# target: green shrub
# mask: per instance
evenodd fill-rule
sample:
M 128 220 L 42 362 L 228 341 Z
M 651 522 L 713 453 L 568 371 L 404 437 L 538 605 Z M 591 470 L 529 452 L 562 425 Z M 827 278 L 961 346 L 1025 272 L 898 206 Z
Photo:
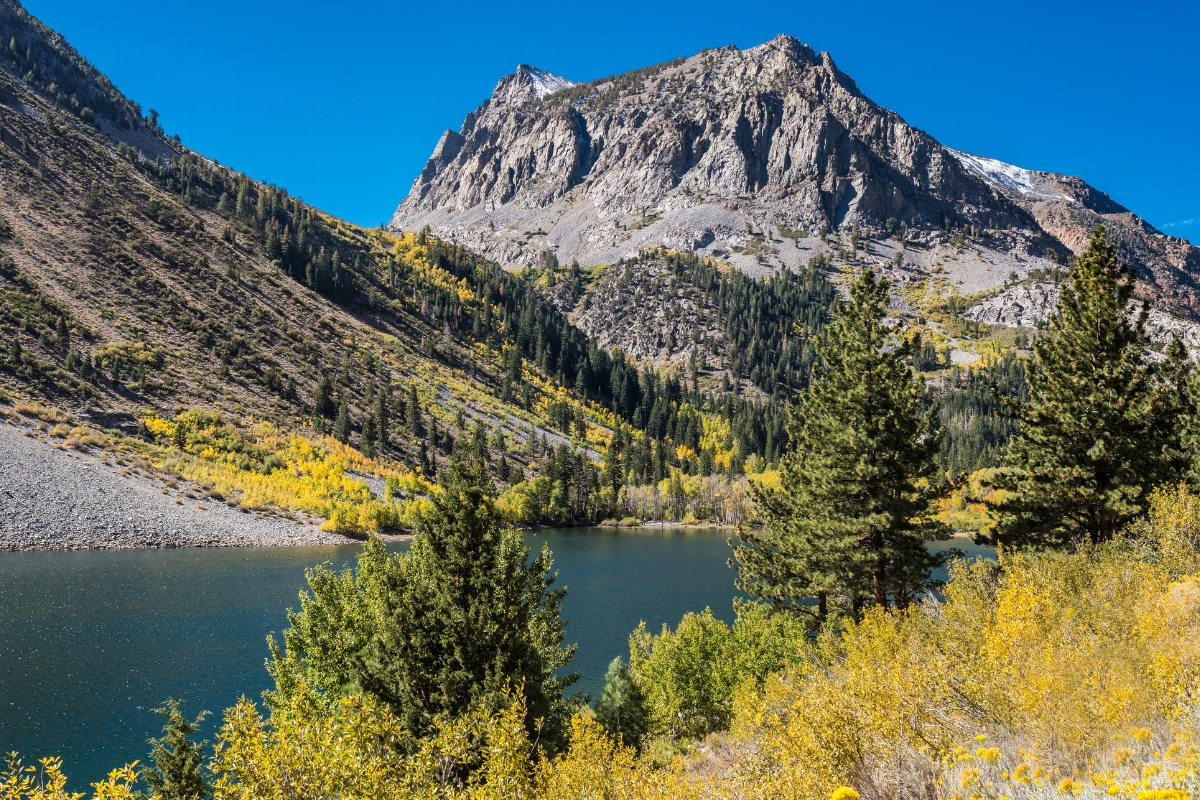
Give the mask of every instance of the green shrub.
M 736 620 L 732 629 L 708 609 L 699 614 L 687 613 L 673 632 L 665 624 L 659 636 L 649 634 L 643 622 L 630 636 L 630 669 L 634 682 L 644 698 L 649 733 L 685 739 L 698 738 L 729 725 L 735 691 L 745 683 L 761 684 L 768 674 L 805 661 L 807 633 L 804 622 L 788 613 L 773 612 L 768 606 L 756 603 L 738 603 Z

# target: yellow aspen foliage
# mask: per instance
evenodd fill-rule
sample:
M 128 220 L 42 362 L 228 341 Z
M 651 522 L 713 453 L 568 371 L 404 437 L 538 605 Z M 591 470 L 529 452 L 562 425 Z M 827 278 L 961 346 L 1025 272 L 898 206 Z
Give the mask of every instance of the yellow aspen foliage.
M 454 720 L 438 720 L 433 736 L 419 741 L 411 751 L 399 746 L 405 734 L 387 706 L 361 694 L 343 698 L 333 714 L 308 691 L 300 690 L 266 719 L 246 697 L 226 713 L 211 766 L 216 776 L 213 800 L 300 800 L 334 798 L 482 800 L 533 797 L 534 771 L 524 725 L 525 707 L 519 695 L 509 695 L 510 703 L 498 712 L 475 711 Z
M 356 449 L 329 437 L 288 436 L 264 421 L 243 431 L 211 412 L 187 411 L 168 421 L 156 415 L 145 416 L 142 423 L 157 441 L 162 464 L 182 477 L 213 489 L 223 498 L 235 498 L 239 507 L 256 510 L 277 509 L 302 512 L 327 519 L 322 529 L 351 534 L 364 534 L 411 526 L 427 502 L 420 497 L 435 489 L 422 477 L 397 465 L 368 458 Z M 405 497 L 377 499 L 359 476 L 364 474 L 392 480 Z
M 737 739 L 754 743 L 755 747 L 740 759 L 731 779 L 743 797 L 764 799 L 786 796 L 804 800 L 826 800 L 853 780 L 856 766 L 861 760 L 865 743 L 851 705 L 836 682 L 822 670 L 769 676 L 761 692 L 743 692 L 736 698 L 732 731 Z
M 72 793 L 65 790 L 67 778 L 63 772 L 61 758 L 43 758 L 35 765 L 24 766 L 15 754 L 9 754 L 6 767 L 0 774 L 0 800 L 83 800 L 87 793 Z M 137 781 L 137 761 L 122 768 L 112 770 L 104 781 L 92 784 L 93 792 L 91 800 L 137 800 L 143 796 L 136 793 L 133 788 Z M 148 800 L 158 800 L 156 796 Z

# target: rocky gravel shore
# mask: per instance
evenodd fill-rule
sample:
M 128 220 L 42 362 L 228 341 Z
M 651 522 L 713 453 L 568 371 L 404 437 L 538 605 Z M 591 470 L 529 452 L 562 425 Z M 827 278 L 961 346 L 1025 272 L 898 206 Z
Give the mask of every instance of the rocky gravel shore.
M 194 487 L 174 482 L 167 477 L 119 464 L 111 456 L 96 451 L 80 452 L 63 447 L 59 442 L 34 429 L 0 423 L 0 551 L 111 549 L 208 546 L 259 546 L 345 544 L 354 540 L 318 529 L 314 519 L 292 519 L 246 512 L 198 494 Z

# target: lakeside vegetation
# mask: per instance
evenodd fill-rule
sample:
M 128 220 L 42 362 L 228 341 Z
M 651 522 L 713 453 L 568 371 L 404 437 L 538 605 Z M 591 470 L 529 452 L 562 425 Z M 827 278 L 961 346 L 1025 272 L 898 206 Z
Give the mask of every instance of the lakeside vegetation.
M 1200 498 L 1194 490 L 1190 367 L 1177 346 L 1163 363 L 1144 360 L 1142 318 L 1129 314 L 1131 283 L 1100 230 L 1073 269 L 1046 337 L 1035 343 L 1028 397 L 1015 408 L 1022 423 L 1007 463 L 995 477 L 997 561 L 954 562 L 941 583 L 923 543 L 946 535 L 932 517 L 938 441 L 906 359 L 913 342 L 885 348 L 887 286 L 865 271 L 837 309 L 798 419 L 795 447 L 783 456 L 778 486 L 752 489 L 767 526 L 740 534 L 738 583 L 755 599 L 738 602 L 732 627 L 707 611 L 687 614 L 674 629 L 632 631 L 628 661 L 614 660 L 595 706 L 570 693 L 573 650 L 565 641 L 550 551 L 535 556 L 507 523 L 483 455 L 463 448 L 429 487 L 412 548 L 392 555 L 376 539 L 342 572 L 316 567 L 267 668 L 276 684 L 259 705 L 246 697 L 225 713 L 216 744 L 208 751 L 189 738 L 196 728 L 172 703 L 148 774 L 129 764 L 94 786 L 96 798 L 131 798 L 143 779 L 162 800 L 293 798 L 569 798 L 588 797 L 1000 800 L 1004 798 L 1108 798 L 1189 800 L 1200 787 L 1200 716 Z M 65 799 L 62 765 L 52 758 L 28 768 L 13 755 L 0 783 L 3 800 Z M 187 447 L 212 446 L 188 433 Z M 163 421 L 160 436 L 178 435 Z

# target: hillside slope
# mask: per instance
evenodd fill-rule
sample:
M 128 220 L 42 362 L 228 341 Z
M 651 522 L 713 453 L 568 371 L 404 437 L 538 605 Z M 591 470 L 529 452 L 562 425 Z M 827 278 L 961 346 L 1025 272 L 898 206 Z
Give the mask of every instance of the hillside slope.
M 394 475 L 408 469 L 429 478 L 459 445 L 490 461 L 501 486 L 538 466 L 557 445 L 596 458 L 614 423 L 611 411 L 565 394 L 555 379 L 576 381 L 577 363 L 594 355 L 598 401 L 609 391 L 612 361 L 531 288 L 475 255 L 435 239 L 359 229 L 194 153 L 164 131 L 55 34 L 10 0 L 0 2 L 0 143 L 0 398 L 45 427 L 83 424 L 91 433 L 71 436 L 85 450 L 102 429 L 161 448 L 142 456 L 160 461 L 183 455 L 198 475 L 206 458 L 247 474 L 279 469 L 290 445 L 256 424 L 309 437 L 328 432 L 373 457 L 358 468 Z M 357 463 L 327 451 L 340 466 Z M 146 419 L 163 421 L 148 431 Z

